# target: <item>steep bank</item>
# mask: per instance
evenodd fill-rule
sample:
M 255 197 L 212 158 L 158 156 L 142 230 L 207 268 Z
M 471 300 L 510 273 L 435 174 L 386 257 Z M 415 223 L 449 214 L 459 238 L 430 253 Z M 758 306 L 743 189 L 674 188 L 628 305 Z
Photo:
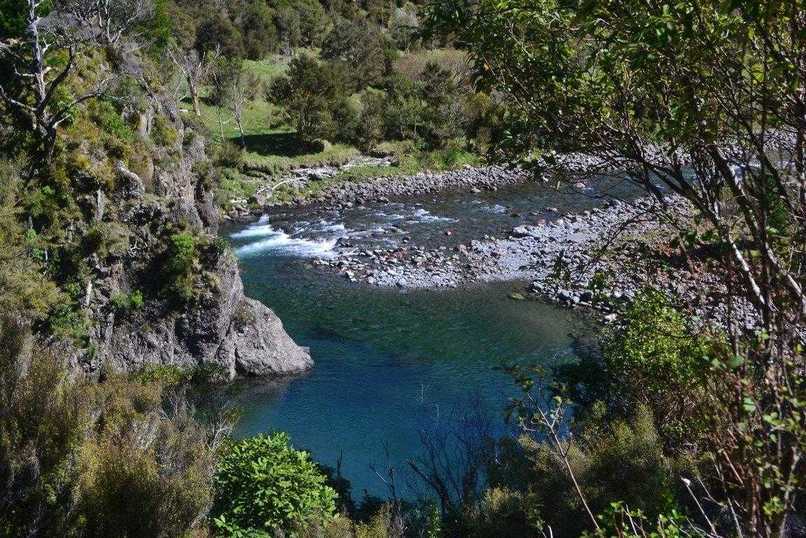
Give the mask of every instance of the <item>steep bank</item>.
M 70 362 L 93 375 L 108 367 L 118 371 L 135 371 L 149 365 L 170 365 L 189 369 L 204 368 L 227 380 L 240 375 L 272 376 L 302 373 L 313 365 L 307 349 L 295 345 L 277 316 L 264 305 L 245 296 L 236 258 L 216 238 L 219 214 L 211 193 L 213 172 L 206 155 L 203 136 L 184 124 L 173 102 L 160 96 L 138 113 L 139 136 L 145 139 L 154 138 L 153 130 L 161 129 L 160 144 L 154 144 L 145 164 L 140 164 L 135 172 L 118 160 L 112 189 L 98 189 L 94 196 L 81 197 L 82 208 L 89 217 L 86 227 L 97 232 L 104 247 L 89 255 L 88 272 L 78 299 L 87 321 L 87 345 L 76 350 Z

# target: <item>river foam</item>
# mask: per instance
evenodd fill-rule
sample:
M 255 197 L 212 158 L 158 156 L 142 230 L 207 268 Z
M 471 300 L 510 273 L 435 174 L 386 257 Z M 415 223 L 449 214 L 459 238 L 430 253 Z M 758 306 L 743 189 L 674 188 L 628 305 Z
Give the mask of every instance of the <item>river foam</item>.
M 335 255 L 334 250 L 337 238 L 315 239 L 309 239 L 292 236 L 281 230 L 276 229 L 268 224 L 258 224 L 230 235 L 234 239 L 263 238 L 235 248 L 235 254 L 241 258 L 254 256 L 268 252 L 279 254 L 285 254 L 302 257 L 327 257 Z

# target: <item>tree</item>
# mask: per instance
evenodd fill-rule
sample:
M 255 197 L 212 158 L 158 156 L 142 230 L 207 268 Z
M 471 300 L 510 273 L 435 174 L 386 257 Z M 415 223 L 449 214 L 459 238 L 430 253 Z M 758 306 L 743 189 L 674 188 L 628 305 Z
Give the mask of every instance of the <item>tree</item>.
M 39 137 L 46 162 L 52 158 L 59 126 L 69 119 L 74 108 L 83 102 L 101 95 L 112 77 L 105 78 L 93 88 L 79 96 L 63 99 L 60 93 L 65 82 L 75 66 L 78 42 L 73 36 L 61 31 L 60 27 L 50 28 L 44 25 L 43 13 L 46 3 L 42 0 L 28 0 L 26 4 L 26 28 L 24 36 L 19 38 L 13 37 L 0 42 L 0 54 L 9 55 L 16 74 L 16 84 L 6 83 L 0 85 L 0 97 L 8 107 L 25 117 L 29 127 Z M 50 63 L 56 55 L 66 55 L 66 59 L 55 68 Z M 17 70 L 25 66 L 24 71 Z
M 626 169 L 629 177 L 658 196 L 651 179 L 658 178 L 668 190 L 689 199 L 729 252 L 729 271 L 740 275 L 746 297 L 756 306 L 773 338 L 804 339 L 803 331 L 797 330 L 806 315 L 800 259 L 806 228 L 806 115 L 806 101 L 802 89 L 806 62 L 802 37 L 806 21 L 803 7 L 793 10 L 790 2 L 732 2 L 681 2 L 673 8 L 627 2 L 573 8 L 552 0 L 531 3 L 514 0 L 497 4 L 483 1 L 475 11 L 459 8 L 449 16 L 446 8 L 455 2 L 439 2 L 431 18 L 446 21 L 470 46 L 480 77 L 504 91 L 512 107 L 519 112 L 525 128 L 508 141 L 514 150 L 580 149 L 599 157 L 599 168 Z M 751 262 L 749 250 L 761 255 Z M 741 248 L 746 238 L 753 248 Z M 551 163 L 552 168 L 562 168 L 562 162 Z
M 275 17 L 275 22 L 278 32 L 278 37 L 283 45 L 282 52 L 289 55 L 300 43 L 302 39 L 299 13 L 290 7 L 282 7 L 277 10 Z
M 274 14 L 264 0 L 252 0 L 245 7 L 241 17 L 240 27 L 243 38 L 243 45 L 246 58 L 257 60 L 263 59 L 268 53 L 277 50 L 278 33 L 273 18 Z
M 366 21 L 352 21 L 340 18 L 336 23 L 333 29 L 327 35 L 322 45 L 321 57 L 326 60 L 341 63 L 348 69 L 352 76 L 353 86 L 357 91 L 369 85 L 379 85 L 387 71 L 387 46 L 384 37 L 376 27 L 370 26 Z
M 167 53 L 171 60 L 181 72 L 187 84 L 192 102 L 194 112 L 196 116 L 200 116 L 201 112 L 199 104 L 199 88 L 208 81 L 220 57 L 220 50 L 206 51 L 199 53 L 196 49 L 182 50 L 175 48 L 169 48 Z
M 228 58 L 243 58 L 243 39 L 240 31 L 232 22 L 226 14 L 222 13 L 217 13 L 200 24 L 196 36 L 195 48 L 202 52 L 207 52 L 215 50 L 220 50 L 222 55 Z
M 334 109 L 342 107 L 345 93 L 343 72 L 335 67 L 320 63 L 308 55 L 301 55 L 290 62 L 286 75 L 273 83 L 268 94 L 269 101 L 285 106 L 294 119 L 298 135 L 306 141 L 332 137 L 336 132 L 334 121 Z
M 307 47 L 313 47 L 320 46 L 330 21 L 329 17 L 318 0 L 296 0 L 289 3 L 298 15 L 300 36 L 300 45 Z
M 408 3 L 402 7 L 396 7 L 389 18 L 388 26 L 390 34 L 398 49 L 407 50 L 416 43 L 419 31 L 419 21 L 417 17 L 417 7 Z
M 154 12 L 154 5 L 152 0 L 57 0 L 56 9 L 61 12 L 68 14 L 81 26 L 82 30 L 88 30 L 93 33 L 93 38 L 104 46 L 116 47 L 123 36 L 151 18 Z
M 441 147 L 445 142 L 462 134 L 464 117 L 462 97 L 459 92 L 460 87 L 451 71 L 443 69 L 433 62 L 428 62 L 420 76 L 420 94 L 426 106 L 426 116 L 421 134 L 431 146 Z
M 242 60 L 224 60 L 219 63 L 214 76 L 213 93 L 213 101 L 220 106 L 226 106 L 233 114 L 239 132 L 242 149 L 246 149 L 246 141 L 243 123 L 243 115 L 246 107 L 261 90 L 261 84 L 254 74 L 243 69 Z

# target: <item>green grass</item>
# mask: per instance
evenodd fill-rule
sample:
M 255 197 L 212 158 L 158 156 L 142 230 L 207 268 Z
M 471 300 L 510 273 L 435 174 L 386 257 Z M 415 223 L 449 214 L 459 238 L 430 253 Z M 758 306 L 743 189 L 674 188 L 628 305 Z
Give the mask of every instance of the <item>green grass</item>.
M 482 163 L 480 157 L 461 148 L 456 147 L 427 151 L 414 149 L 409 141 L 404 141 L 392 151 L 383 152 L 397 157 L 397 164 L 391 167 L 383 166 L 359 166 L 343 172 L 334 177 L 353 181 L 362 179 L 392 175 L 412 175 L 427 170 L 439 172 L 456 169 L 465 166 L 476 166 Z M 391 143 L 383 143 L 378 147 L 385 147 L 391 149 L 386 145 Z
M 227 211 L 230 207 L 230 201 L 234 199 L 244 199 L 248 200 L 265 181 L 248 176 L 235 169 L 227 168 L 222 171 L 221 179 L 216 192 L 216 200 L 219 205 Z
M 266 102 L 264 98 L 261 96 L 246 107 L 243 119 L 245 134 L 249 136 L 262 135 L 278 132 L 287 132 L 293 130 L 282 121 L 283 115 L 282 109 L 273 104 Z M 240 135 L 232 112 L 224 108 L 220 109 L 203 102 L 200 106 L 202 122 L 210 131 L 215 142 L 219 143 L 223 140 L 238 140 Z
M 289 63 L 285 57 L 275 55 L 263 60 L 244 60 L 244 69 L 252 72 L 255 76 L 265 84 L 270 84 L 277 78 L 283 75 Z
M 260 91 L 256 100 L 247 106 L 243 118 L 246 146 L 243 161 L 243 169 L 261 172 L 270 175 L 276 175 L 298 167 L 343 164 L 359 154 L 358 149 L 342 144 L 304 144 L 294 135 L 294 129 L 285 122 L 285 116 L 282 108 L 266 101 L 264 91 Z M 232 112 L 201 102 L 201 121 L 212 134 L 213 140 L 218 143 L 229 141 L 240 145 L 240 135 Z M 284 73 L 290 58 L 276 55 L 261 61 L 245 61 L 245 67 L 258 77 L 266 88 L 273 80 Z M 245 185 L 250 185 L 253 181 L 229 178 L 227 187 L 222 190 L 229 192 L 252 194 Z
M 274 176 L 295 168 L 310 166 L 339 165 L 344 164 L 360 154 L 359 150 L 351 146 L 340 144 L 327 144 L 326 147 L 308 152 L 289 155 L 265 153 L 247 151 L 243 158 L 244 169 L 257 171 Z
M 266 180 L 262 175 L 276 177 L 298 167 L 333 165 L 338 167 L 361 154 L 356 148 L 345 144 L 306 144 L 298 139 L 292 127 L 286 123 L 286 117 L 282 108 L 266 101 L 263 88 L 255 100 L 246 107 L 243 119 L 246 147 L 239 169 L 224 169 L 217 193 L 218 202 L 226 209 L 231 199 L 249 199 Z M 312 197 L 331 186 L 346 182 L 358 182 L 389 175 L 412 175 L 424 170 L 441 171 L 479 164 L 479 158 L 461 148 L 461 141 L 454 141 L 445 150 L 421 151 L 410 141 L 388 141 L 379 144 L 373 153 L 395 156 L 397 166 L 361 166 L 345 171 L 325 180 L 309 182 L 301 192 L 286 186 L 279 187 L 275 193 L 276 201 L 284 201 L 296 196 Z M 216 143 L 230 142 L 240 145 L 240 135 L 232 113 L 201 101 L 201 120 Z M 260 61 L 245 61 L 245 66 L 268 88 L 272 81 L 284 73 L 291 58 L 276 55 Z M 463 56 L 457 51 L 451 49 L 409 56 L 402 61 L 408 61 L 410 69 L 417 70 L 427 61 L 435 60 L 450 66 L 463 65 Z
M 295 189 L 289 186 L 283 186 L 277 189 L 274 195 L 276 201 L 287 201 L 296 197 L 307 199 L 312 198 L 331 187 L 346 183 L 359 183 L 380 177 L 413 175 L 425 170 L 438 171 L 445 171 L 460 168 L 467 165 L 474 166 L 481 164 L 481 159 L 476 155 L 459 148 L 448 148 L 439 150 L 425 151 L 414 150 L 402 155 L 396 155 L 399 159 L 397 165 L 389 166 L 357 166 L 333 176 L 322 180 L 309 182 L 303 189 Z M 404 141 L 397 148 L 410 148 L 411 144 Z
M 252 72 L 261 82 L 263 87 L 258 92 L 257 98 L 246 107 L 243 118 L 244 130 L 247 135 L 262 135 L 278 132 L 287 132 L 292 130 L 285 122 L 282 108 L 268 102 L 265 98 L 265 91 L 275 79 L 283 74 L 287 68 L 288 58 L 276 55 L 260 61 L 244 60 L 245 69 Z M 232 112 L 209 104 L 203 98 L 200 105 L 202 122 L 211 133 L 215 141 L 219 143 L 223 140 L 238 140 L 239 134 Z M 202 95 L 207 94 L 207 89 L 203 89 Z

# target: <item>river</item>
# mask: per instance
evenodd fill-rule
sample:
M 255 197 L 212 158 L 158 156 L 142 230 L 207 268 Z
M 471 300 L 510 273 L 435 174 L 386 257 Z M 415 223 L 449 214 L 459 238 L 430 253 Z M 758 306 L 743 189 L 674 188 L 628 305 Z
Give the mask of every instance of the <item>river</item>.
M 499 367 L 515 363 L 552 365 L 575 360 L 574 336 L 591 332 L 590 324 L 575 312 L 532 300 L 513 300 L 508 295 L 524 286 L 522 282 L 498 283 L 462 289 L 436 290 L 380 289 L 347 281 L 344 277 L 315 268 L 311 262 L 318 257 L 333 257 L 337 239 L 361 249 L 406 243 L 447 248 L 487 234 L 500 235 L 518 224 L 557 217 L 556 210 L 580 210 L 598 205 L 606 194 L 626 195 L 623 184 L 602 183 L 595 189 L 556 191 L 540 184 L 527 184 L 485 193 L 445 193 L 399 202 L 334 211 L 308 208 L 279 210 L 250 225 L 232 226 L 223 230 L 239 256 L 246 293 L 270 306 L 282 319 L 289 334 L 301 345 L 309 346 L 316 365 L 309 375 L 282 382 L 243 382 L 235 399 L 243 413 L 235 434 L 240 437 L 274 430 L 288 431 L 296 447 L 310 450 L 318 461 L 333 466 L 340 460 L 343 476 L 352 482 L 354 495 L 359 500 L 364 492 L 384 496 L 388 491 L 375 472 L 392 466 L 398 469 L 399 489 L 406 495 L 405 462 L 422 451 L 420 432 L 454 428 L 460 415 L 484 415 L 495 432 L 505 431 L 504 412 L 510 398 L 519 395 L 511 378 Z

